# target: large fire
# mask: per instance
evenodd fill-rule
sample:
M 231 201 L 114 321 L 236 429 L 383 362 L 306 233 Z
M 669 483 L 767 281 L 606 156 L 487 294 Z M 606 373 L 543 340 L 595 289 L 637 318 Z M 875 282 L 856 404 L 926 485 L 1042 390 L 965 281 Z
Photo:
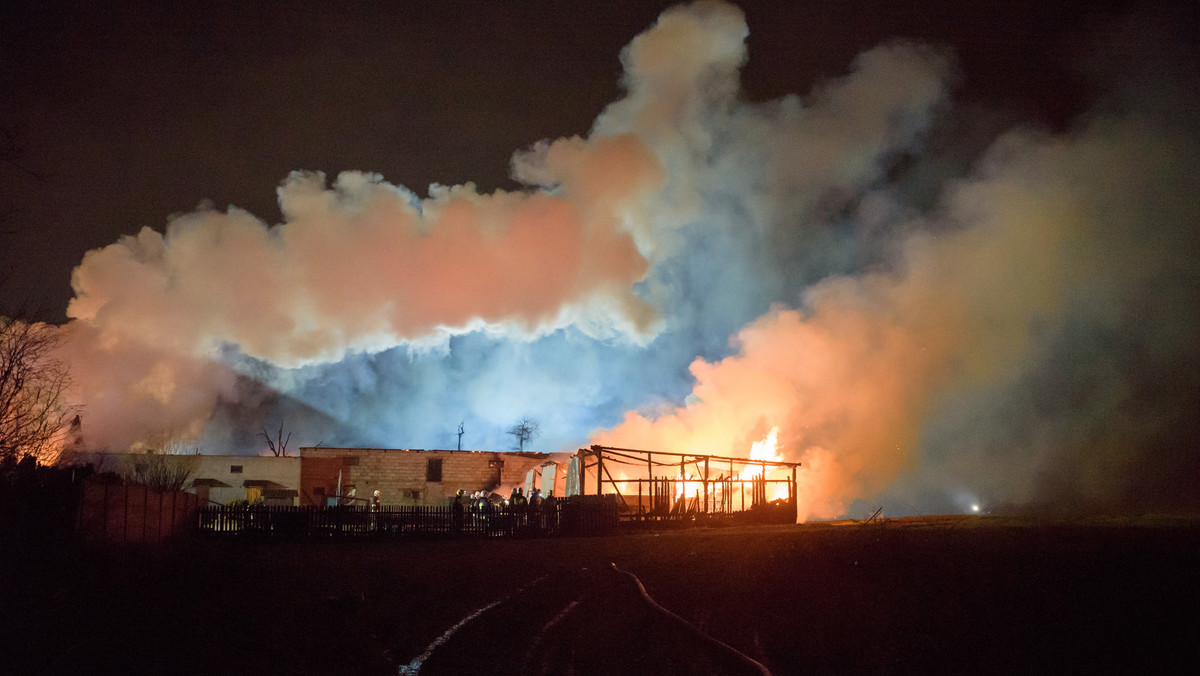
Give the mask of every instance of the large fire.
M 738 470 L 727 473 L 714 472 L 709 477 L 711 490 L 715 499 L 720 500 L 726 490 L 721 480 L 727 479 L 735 482 L 734 493 L 745 492 L 748 505 L 750 499 L 748 486 L 744 482 L 764 477 L 766 465 L 749 461 L 783 462 L 784 458 L 778 451 L 778 440 L 779 428 L 774 426 L 764 438 L 752 444 L 747 460 Z M 676 482 L 675 499 L 697 498 L 702 496 L 704 483 L 702 474 L 695 472 L 681 470 L 674 477 Z M 788 487 L 784 477 L 775 475 L 774 471 L 767 471 L 765 477 L 770 481 L 778 480 L 778 483 L 768 483 L 769 500 L 788 499 L 789 495 Z M 731 462 L 731 470 L 738 464 Z
M 777 453 L 777 445 L 778 427 L 773 427 L 765 438 L 752 444 L 749 459 L 760 460 L 778 461 L 783 459 Z M 748 464 L 743 473 L 743 477 L 762 476 L 765 465 L 757 464 Z
M 684 498 L 694 498 L 700 495 L 702 484 L 701 480 L 693 480 L 692 473 L 681 473 L 676 478 L 677 483 L 676 496 L 677 499 Z
M 778 452 L 778 439 L 779 427 L 773 427 L 764 439 L 752 444 L 749 459 L 780 462 L 784 460 L 783 456 Z M 770 498 L 771 500 L 788 498 L 788 486 L 784 483 L 769 484 Z M 765 464 L 748 463 L 741 478 L 764 477 Z M 773 479 L 772 472 L 766 472 L 765 478 Z

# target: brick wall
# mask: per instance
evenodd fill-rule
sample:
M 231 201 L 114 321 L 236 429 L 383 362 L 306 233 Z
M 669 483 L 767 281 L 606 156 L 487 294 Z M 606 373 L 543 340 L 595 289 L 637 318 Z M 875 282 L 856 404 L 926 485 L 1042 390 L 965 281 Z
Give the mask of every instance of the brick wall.
M 309 496 L 320 481 L 328 481 L 328 485 L 336 484 L 336 466 L 346 467 L 347 460 L 358 463 L 351 466 L 357 497 L 369 498 L 375 490 L 380 490 L 382 503 L 392 505 L 443 505 L 448 503 L 460 488 L 467 493 L 485 489 L 507 495 L 512 487 L 523 486 L 526 472 L 550 460 L 547 453 L 392 449 L 304 447 L 299 450 L 302 460 L 301 483 L 302 491 L 301 504 L 309 504 L 304 492 Z M 428 464 L 430 459 L 441 460 L 441 482 L 427 481 Z M 326 478 L 331 470 L 334 478 Z
M 327 497 L 337 495 L 338 479 L 340 472 L 342 485 L 354 485 L 354 475 L 355 466 L 345 463 L 342 457 L 318 457 L 302 458 L 301 463 L 299 505 L 325 506 Z
M 158 492 L 138 484 L 105 482 L 94 479 L 84 480 L 77 522 L 77 531 L 84 539 L 122 543 L 157 543 L 177 534 L 189 534 L 194 530 L 197 499 L 195 495 L 178 491 Z

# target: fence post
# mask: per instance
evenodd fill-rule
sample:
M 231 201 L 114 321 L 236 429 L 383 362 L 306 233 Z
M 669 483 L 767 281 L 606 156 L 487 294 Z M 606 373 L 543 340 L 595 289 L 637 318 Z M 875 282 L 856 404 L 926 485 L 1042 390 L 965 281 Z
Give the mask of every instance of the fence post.
M 602 492 L 603 451 L 596 449 L 597 467 L 597 490 L 596 495 L 600 496 Z

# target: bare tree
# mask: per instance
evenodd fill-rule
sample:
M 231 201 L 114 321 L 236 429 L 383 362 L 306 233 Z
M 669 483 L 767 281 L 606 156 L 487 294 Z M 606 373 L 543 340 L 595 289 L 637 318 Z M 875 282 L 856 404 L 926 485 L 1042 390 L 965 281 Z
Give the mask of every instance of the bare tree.
M 71 383 L 68 365 L 56 356 L 55 351 L 63 339 L 57 327 L 16 317 L 0 316 L 0 464 L 15 463 L 25 457 L 30 457 L 42 464 L 53 464 L 66 443 L 70 423 L 79 411 L 66 402 L 66 392 Z
M 130 464 L 126 472 L 126 478 L 161 492 L 183 490 L 194 475 L 199 465 L 198 450 L 194 448 L 187 448 L 182 443 L 173 440 L 165 443 L 161 450 L 148 449 L 144 455 L 131 456 L 128 460 Z
M 283 433 L 284 425 L 281 420 L 275 439 L 272 438 L 264 426 L 259 435 L 265 439 L 269 449 L 275 457 L 287 457 L 287 445 L 290 440 L 291 433 L 290 431 L 285 439 Z
M 517 450 L 523 450 L 526 443 L 532 441 L 540 432 L 540 426 L 538 422 L 527 418 L 522 418 L 507 431 L 507 434 L 514 436 L 517 444 L 514 448 Z

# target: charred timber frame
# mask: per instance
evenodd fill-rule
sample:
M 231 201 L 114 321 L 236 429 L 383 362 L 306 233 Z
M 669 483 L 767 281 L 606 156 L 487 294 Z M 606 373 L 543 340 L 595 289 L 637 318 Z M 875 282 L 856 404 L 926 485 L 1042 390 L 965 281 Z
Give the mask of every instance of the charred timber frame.
M 741 498 L 741 512 L 747 512 L 745 496 L 746 485 L 750 483 L 751 497 L 750 512 L 767 505 L 767 484 L 787 483 L 786 512 L 790 512 L 794 521 L 796 506 L 797 469 L 802 463 L 690 453 L 644 450 L 594 445 L 577 452 L 580 462 L 580 492 L 587 495 L 586 476 L 588 469 L 595 468 L 596 478 L 595 495 L 603 495 L 605 483 L 609 485 L 627 511 L 636 508 L 635 518 L 642 520 L 649 518 L 679 518 L 702 514 L 734 514 L 733 487 L 737 484 Z M 647 474 L 645 478 L 614 478 L 606 465 L 606 455 L 608 464 L 644 467 Z M 696 505 L 695 497 L 690 498 L 693 507 L 688 508 L 687 482 L 695 480 L 685 471 L 688 465 L 694 465 L 701 488 L 700 504 Z M 637 503 L 631 505 L 619 488 L 620 483 L 638 483 Z M 759 467 L 759 476 L 744 478 L 734 472 L 734 465 Z M 729 464 L 729 474 L 713 479 L 710 474 L 711 464 Z M 655 467 L 676 469 L 679 479 L 654 477 Z M 768 470 L 791 469 L 791 478 L 768 479 Z M 648 487 L 648 510 L 643 505 L 643 485 Z M 682 482 L 683 495 L 679 497 L 675 482 Z M 717 490 L 710 490 L 710 484 L 719 489 L 719 502 Z

